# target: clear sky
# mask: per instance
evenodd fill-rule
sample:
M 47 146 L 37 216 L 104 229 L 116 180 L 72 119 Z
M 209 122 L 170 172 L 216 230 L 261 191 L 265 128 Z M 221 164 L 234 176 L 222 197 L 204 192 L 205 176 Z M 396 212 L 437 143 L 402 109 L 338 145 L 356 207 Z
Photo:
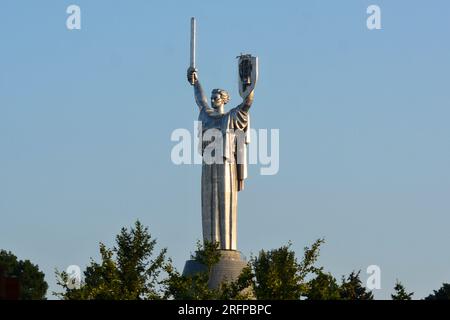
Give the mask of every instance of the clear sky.
M 197 114 L 192 88 L 185 79 L 189 60 L 189 20 L 192 15 L 198 18 L 197 62 L 202 83 L 207 91 L 217 87 L 230 90 L 232 106 L 240 102 L 237 87 L 237 55 L 247 51 L 259 57 L 260 77 L 251 111 L 253 128 L 280 129 L 280 172 L 274 176 L 260 176 L 258 165 L 251 166 L 245 190 L 239 194 L 238 247 L 247 257 L 261 249 L 277 248 L 291 240 L 297 253 L 321 236 L 326 238 L 319 263 L 338 278 L 360 268 L 365 281 L 365 268 L 373 263 L 381 267 L 382 290 L 375 290 L 375 298 L 389 298 L 397 277 L 420 299 L 450 280 L 449 230 L 450 220 L 450 58 L 450 2 L 446 1 L 183 1 L 33 1 L 0 1 L 0 247 L 38 264 L 44 271 L 51 291 L 57 290 L 53 269 L 63 270 L 70 264 L 85 266 L 91 257 L 98 260 L 98 241 L 111 245 L 120 228 L 140 219 L 172 257 L 180 271 L 201 236 L 200 203 L 200 165 L 175 166 L 170 159 L 172 130 L 179 128 L 191 129 Z M 70 31 L 66 28 L 66 7 L 72 3 L 81 6 L 82 29 Z M 371 3 L 381 6 L 382 31 L 366 29 L 366 9 Z

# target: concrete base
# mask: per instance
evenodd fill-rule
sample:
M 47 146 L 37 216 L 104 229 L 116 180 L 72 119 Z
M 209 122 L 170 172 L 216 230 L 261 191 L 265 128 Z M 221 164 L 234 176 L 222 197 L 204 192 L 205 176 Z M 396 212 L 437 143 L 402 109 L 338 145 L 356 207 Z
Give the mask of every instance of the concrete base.
M 237 280 L 242 270 L 247 266 L 247 262 L 241 258 L 240 252 L 235 250 L 220 250 L 221 254 L 221 258 L 217 264 L 213 266 L 210 276 L 209 283 L 209 287 L 214 289 L 219 287 L 220 283 L 224 281 L 230 282 Z M 205 266 L 194 260 L 188 260 L 185 265 L 183 272 L 183 275 L 186 276 L 192 275 L 196 273 L 206 271 L 206 266 Z

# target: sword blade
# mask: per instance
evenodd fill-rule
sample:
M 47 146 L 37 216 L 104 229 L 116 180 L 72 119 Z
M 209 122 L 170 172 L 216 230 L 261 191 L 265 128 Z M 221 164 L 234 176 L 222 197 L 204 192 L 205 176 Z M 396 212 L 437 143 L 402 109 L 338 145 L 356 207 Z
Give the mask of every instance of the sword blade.
M 190 49 L 190 67 L 195 68 L 195 64 L 196 44 L 196 21 L 194 17 L 192 17 L 191 20 L 191 30 Z

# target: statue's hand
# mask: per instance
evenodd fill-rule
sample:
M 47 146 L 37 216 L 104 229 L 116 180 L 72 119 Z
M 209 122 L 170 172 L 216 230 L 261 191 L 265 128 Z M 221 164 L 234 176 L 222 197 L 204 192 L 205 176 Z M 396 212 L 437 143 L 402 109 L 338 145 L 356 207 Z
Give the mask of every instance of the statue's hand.
M 197 74 L 198 70 L 192 67 L 189 67 L 187 71 L 187 79 L 190 84 L 193 85 L 198 81 L 198 76 Z

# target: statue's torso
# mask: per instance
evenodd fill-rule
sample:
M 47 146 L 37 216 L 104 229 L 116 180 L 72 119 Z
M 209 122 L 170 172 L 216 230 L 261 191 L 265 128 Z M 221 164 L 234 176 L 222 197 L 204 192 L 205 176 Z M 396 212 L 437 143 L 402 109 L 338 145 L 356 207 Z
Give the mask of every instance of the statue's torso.
M 202 109 L 199 115 L 199 120 L 201 123 L 201 133 L 199 128 L 199 135 L 201 138 L 200 143 L 201 153 L 203 156 L 203 152 L 208 145 L 211 148 L 222 148 L 222 153 L 224 156 L 226 152 L 225 148 L 233 148 L 228 144 L 223 143 L 230 138 L 226 136 L 229 132 L 228 133 L 229 117 L 229 112 L 222 114 L 215 112 L 214 109 L 208 108 L 210 109 Z M 217 134 L 219 131 L 222 138 L 221 140 L 217 140 L 211 137 L 218 135 Z M 211 131 L 206 134 L 207 130 L 216 130 L 214 133 Z M 231 154 L 235 153 L 230 150 Z M 220 145 L 215 145 L 218 143 Z
M 227 124 L 228 120 L 229 112 L 223 113 L 225 114 L 220 114 L 214 111 L 213 109 L 209 108 L 203 108 L 200 112 L 199 116 L 199 120 L 202 124 L 202 127 L 203 131 L 210 129 L 217 129 L 221 130 L 226 129 Z

